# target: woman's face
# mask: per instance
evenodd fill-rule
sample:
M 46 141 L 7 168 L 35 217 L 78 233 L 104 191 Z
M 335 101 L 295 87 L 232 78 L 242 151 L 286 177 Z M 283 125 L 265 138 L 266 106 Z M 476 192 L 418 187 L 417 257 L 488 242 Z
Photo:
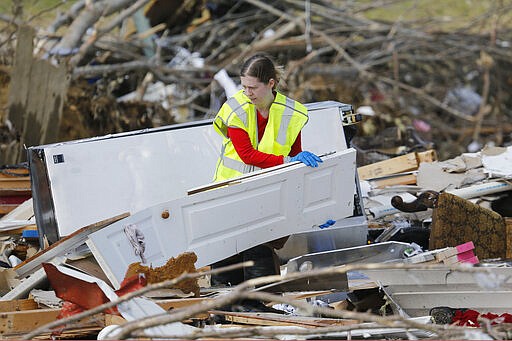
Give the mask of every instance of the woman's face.
M 245 94 L 251 101 L 256 107 L 263 106 L 267 105 L 273 102 L 274 97 L 273 92 L 273 88 L 275 83 L 274 79 L 270 79 L 268 83 L 261 82 L 258 78 L 250 76 L 240 76 L 241 84 Z

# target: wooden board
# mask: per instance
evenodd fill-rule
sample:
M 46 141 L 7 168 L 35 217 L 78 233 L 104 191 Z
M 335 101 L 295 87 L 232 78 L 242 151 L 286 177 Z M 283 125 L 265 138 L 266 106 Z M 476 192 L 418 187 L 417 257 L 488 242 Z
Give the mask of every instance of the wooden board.
M 19 299 L 21 300 L 1 301 L 0 302 L 0 313 L 11 312 L 29 310 L 33 310 L 38 308 L 38 304 L 33 300 L 35 299 Z
M 175 299 L 159 300 L 155 300 L 156 305 L 157 304 L 165 310 L 168 311 L 181 308 L 185 308 L 192 305 L 199 304 L 203 302 L 211 300 L 211 298 L 205 298 L 199 297 L 201 298 L 185 298 Z M 199 319 L 209 319 L 209 314 L 207 312 L 195 315 L 194 318 Z
M 26 230 L 37 230 L 37 226 L 33 224 L 28 224 L 28 225 L 18 228 L 15 229 L 5 230 L 0 231 L 0 236 L 7 236 L 16 235 L 20 235 Z
M 398 174 L 394 176 L 385 177 L 385 178 L 371 180 L 372 188 L 383 188 L 388 186 L 403 185 L 411 185 L 416 184 L 417 180 L 417 176 L 414 174 Z
M 418 169 L 421 162 L 432 162 L 437 160 L 437 155 L 434 149 L 423 152 L 413 152 L 386 160 L 381 161 L 368 165 L 362 166 L 358 168 L 358 173 L 360 180 L 364 180 L 382 177 L 395 174 L 402 173 Z
M 8 102 L 8 117 L 19 134 L 19 147 L 32 146 L 56 142 L 58 136 L 60 121 L 70 79 L 65 62 L 58 66 L 53 65 L 49 60 L 35 58 L 33 54 L 35 30 L 28 26 L 19 26 L 17 34 L 16 54 L 12 71 Z M 22 151 L 2 160 L 6 156 L 0 155 L 0 161 L 4 164 L 16 164 L 26 159 L 26 154 Z
M 0 193 L 4 191 L 10 190 L 23 191 L 30 191 L 31 189 L 30 177 L 3 177 L 1 178 L 0 179 Z
M 408 154 L 381 161 L 369 165 L 363 166 L 358 168 L 358 175 L 360 180 L 365 180 L 384 176 L 399 173 L 415 170 L 419 167 L 417 158 L 416 153 L 410 153 Z
M 20 167 L 9 167 L 7 168 L 1 170 L 3 171 L 0 171 L 0 179 L 5 178 L 22 177 L 20 178 L 30 177 L 28 168 Z
M 16 312 L 8 312 L 0 314 L 0 338 L 18 339 L 25 334 L 30 332 L 35 329 L 44 325 L 55 321 L 61 309 L 35 309 Z M 90 317 L 78 321 L 63 330 L 59 329 L 56 337 L 59 339 L 90 339 L 95 338 L 98 332 L 106 326 L 113 324 L 122 324 L 126 321 L 121 317 L 108 314 L 97 314 Z M 51 335 L 51 331 L 37 335 L 34 339 L 52 339 Z
M 421 152 L 417 152 L 417 157 L 418 163 L 427 162 L 433 162 L 438 160 L 436 151 L 434 150 L 426 150 L 428 151 Z
M 245 324 L 265 326 L 299 326 L 309 328 L 335 326 L 342 326 L 360 323 L 356 320 L 311 317 L 283 315 L 274 313 L 243 312 L 210 311 L 211 314 L 223 315 L 227 321 L 241 324 Z
M 0 314 L 0 335 L 27 333 L 45 324 L 55 321 L 61 310 L 59 309 L 35 309 L 33 310 L 6 312 Z M 98 322 L 91 322 L 89 318 L 88 320 L 78 322 L 81 326 L 86 327 L 97 326 Z

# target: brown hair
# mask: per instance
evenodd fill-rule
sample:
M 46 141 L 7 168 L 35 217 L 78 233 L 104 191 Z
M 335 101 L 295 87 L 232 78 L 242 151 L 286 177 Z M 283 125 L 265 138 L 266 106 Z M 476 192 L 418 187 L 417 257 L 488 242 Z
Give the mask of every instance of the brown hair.
M 264 54 L 256 54 L 246 60 L 242 67 L 240 72 L 240 76 L 244 77 L 248 76 L 257 78 L 260 81 L 264 83 L 268 83 L 270 79 L 274 78 L 275 82 L 274 88 L 276 87 L 279 81 L 279 75 L 280 71 L 275 65 L 272 59 L 268 56 Z

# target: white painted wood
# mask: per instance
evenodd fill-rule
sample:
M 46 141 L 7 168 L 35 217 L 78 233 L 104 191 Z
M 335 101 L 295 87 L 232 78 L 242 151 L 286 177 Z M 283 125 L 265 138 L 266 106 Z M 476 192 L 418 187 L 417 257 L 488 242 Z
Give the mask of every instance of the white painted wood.
M 319 226 L 329 219 L 339 220 L 352 215 L 355 186 L 355 150 L 351 148 L 323 157 L 324 162 L 317 168 L 307 167 L 301 163 L 278 166 L 271 172 L 248 178 L 238 183 L 158 204 L 134 214 L 103 229 L 90 235 L 87 242 L 94 255 L 114 286 L 118 286 L 124 277 L 128 265 L 142 260 L 135 253 L 124 232 L 125 225 L 134 224 L 145 237 L 145 250 L 144 255 L 148 263 L 155 267 L 163 265 L 168 259 L 186 251 L 193 251 L 198 255 L 197 267 L 207 265 L 259 244 L 292 234 L 319 231 Z M 169 212 L 169 219 L 161 218 L 164 211 Z

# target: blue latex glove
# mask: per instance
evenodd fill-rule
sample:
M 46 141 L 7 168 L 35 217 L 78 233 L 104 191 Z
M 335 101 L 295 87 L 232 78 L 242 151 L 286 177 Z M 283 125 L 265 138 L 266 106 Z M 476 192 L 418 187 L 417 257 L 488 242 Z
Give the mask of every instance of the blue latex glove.
M 331 226 L 335 224 L 337 222 L 335 221 L 330 219 L 328 220 L 324 223 L 325 224 L 319 225 L 320 230 L 321 229 L 326 228 Z
M 306 151 L 301 152 L 295 156 L 290 158 L 291 162 L 295 161 L 299 161 L 310 167 L 318 167 L 318 163 L 322 163 L 323 162 L 320 157 L 310 152 Z

